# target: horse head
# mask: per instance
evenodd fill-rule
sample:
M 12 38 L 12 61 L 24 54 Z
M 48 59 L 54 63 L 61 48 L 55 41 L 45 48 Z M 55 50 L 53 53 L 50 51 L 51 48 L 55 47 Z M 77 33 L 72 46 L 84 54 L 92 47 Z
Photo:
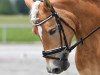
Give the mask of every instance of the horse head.
M 48 1 L 50 0 L 44 0 L 44 2 L 40 2 L 40 4 L 38 6 L 38 14 L 36 16 L 39 18 L 32 24 L 34 25 L 32 29 L 33 29 L 33 30 L 40 38 L 42 42 L 44 50 L 43 53 L 43 55 L 46 59 L 47 65 L 47 69 L 49 73 L 53 73 L 58 74 L 66 70 L 69 66 L 68 56 L 70 51 L 68 49 L 70 46 L 72 38 L 73 38 L 74 32 L 76 28 L 76 24 L 78 24 L 78 21 L 77 23 L 75 15 L 70 12 L 69 12 L 65 10 L 53 7 L 53 5 Z M 65 25 L 66 24 L 68 25 Z

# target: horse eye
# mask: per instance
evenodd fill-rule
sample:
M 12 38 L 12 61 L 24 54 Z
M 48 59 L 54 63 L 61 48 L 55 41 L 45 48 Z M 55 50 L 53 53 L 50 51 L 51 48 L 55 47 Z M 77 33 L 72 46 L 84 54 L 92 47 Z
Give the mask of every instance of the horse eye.
M 54 28 L 52 29 L 47 32 L 51 35 L 52 35 L 56 32 L 56 28 Z

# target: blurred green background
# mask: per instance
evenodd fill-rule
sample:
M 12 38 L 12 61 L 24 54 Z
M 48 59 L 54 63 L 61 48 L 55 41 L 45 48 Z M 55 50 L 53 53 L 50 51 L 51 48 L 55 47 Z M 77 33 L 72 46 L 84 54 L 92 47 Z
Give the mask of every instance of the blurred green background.
M 24 0 L 0 0 L 0 43 L 32 43 L 36 41 L 39 41 L 39 37 L 32 33 L 32 29 L 30 28 L 32 28 L 32 24 L 30 22 L 29 14 L 29 10 L 26 6 L 24 2 Z

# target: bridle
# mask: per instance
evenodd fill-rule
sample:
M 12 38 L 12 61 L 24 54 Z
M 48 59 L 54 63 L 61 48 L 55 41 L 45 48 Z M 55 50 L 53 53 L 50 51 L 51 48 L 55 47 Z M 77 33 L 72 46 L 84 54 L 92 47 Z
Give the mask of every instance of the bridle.
M 44 58 L 54 59 L 59 60 L 67 60 L 65 57 L 65 56 L 67 53 L 66 52 L 70 53 L 74 48 L 80 44 L 83 44 L 84 40 L 88 38 L 90 36 L 95 32 L 100 29 L 100 26 L 97 27 L 84 37 L 81 37 L 79 41 L 70 47 L 69 47 L 66 35 L 65 34 L 64 29 L 62 25 L 62 21 L 64 24 L 65 25 L 71 29 L 74 33 L 75 35 L 76 33 L 76 31 L 66 22 L 65 21 L 63 18 L 59 17 L 59 16 L 51 4 L 51 8 L 50 9 L 52 14 L 40 22 L 38 23 L 34 23 L 35 26 L 40 26 L 49 20 L 54 17 L 58 27 L 60 38 L 60 40 L 61 46 L 58 48 L 53 49 L 45 51 L 42 52 Z M 63 57 L 62 58 L 56 57 L 54 57 L 51 55 L 56 54 L 62 52 L 62 51 L 66 51 Z M 63 45 L 63 40 L 65 45 L 64 47 Z

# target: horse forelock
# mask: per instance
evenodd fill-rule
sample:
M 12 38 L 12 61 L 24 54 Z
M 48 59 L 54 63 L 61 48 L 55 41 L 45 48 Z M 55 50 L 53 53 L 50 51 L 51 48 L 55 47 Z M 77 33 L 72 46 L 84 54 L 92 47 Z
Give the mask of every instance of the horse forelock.
M 37 1 L 32 4 L 32 8 L 30 12 L 31 20 L 32 22 L 36 22 L 39 18 L 38 19 L 37 15 L 39 11 L 39 6 L 41 2 L 39 1 Z

